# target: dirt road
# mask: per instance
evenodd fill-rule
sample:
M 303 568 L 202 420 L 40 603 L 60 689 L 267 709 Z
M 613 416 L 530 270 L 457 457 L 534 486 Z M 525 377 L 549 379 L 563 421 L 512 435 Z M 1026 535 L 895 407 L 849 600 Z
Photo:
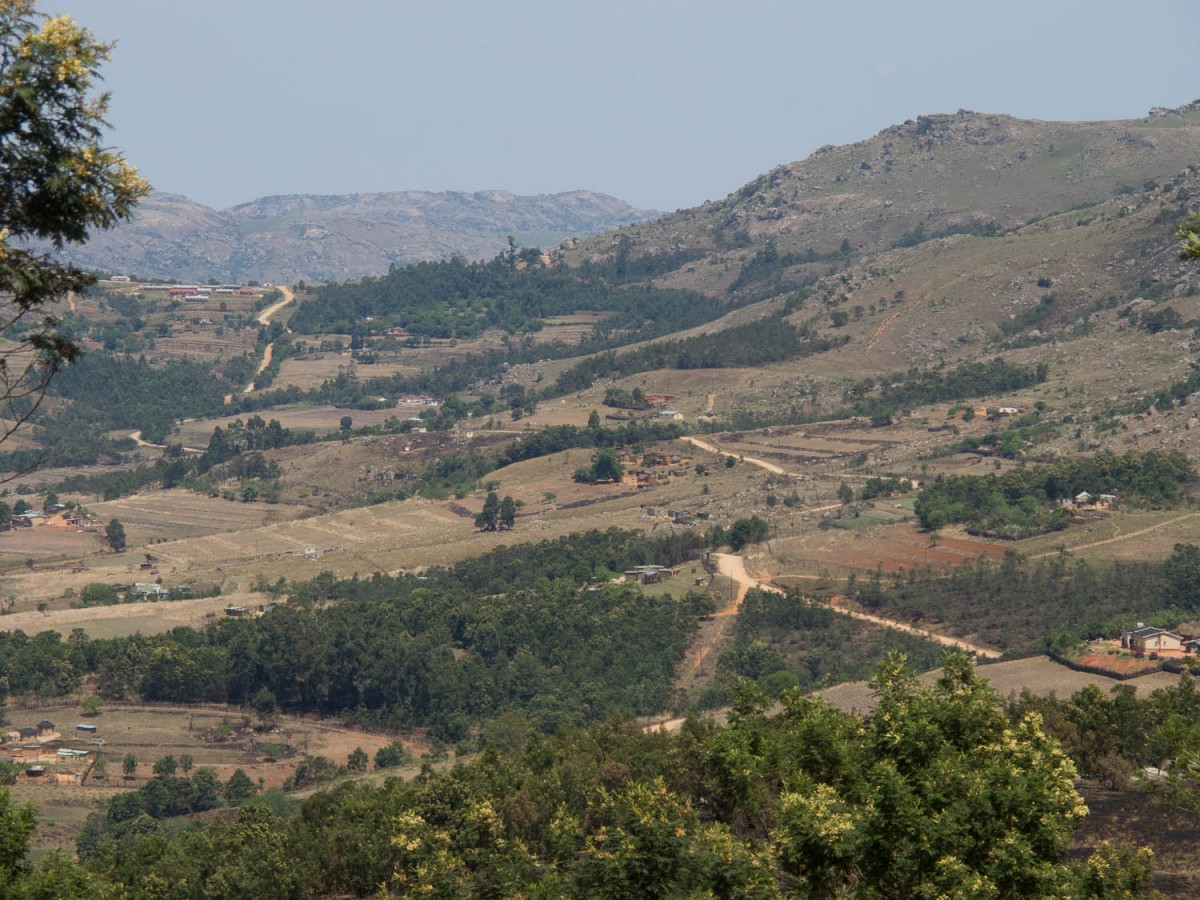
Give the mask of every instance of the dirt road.
M 836 599 L 829 605 L 833 611 L 846 616 L 879 625 L 887 628 L 932 640 L 950 648 L 970 652 L 988 659 L 1000 658 L 1003 654 L 996 650 L 978 645 L 962 639 L 937 633 L 904 623 L 846 608 Z M 733 579 L 738 586 L 735 599 L 714 616 L 734 616 L 751 587 L 783 594 L 783 590 L 772 584 L 755 578 L 746 571 L 743 557 L 733 554 L 714 554 L 717 560 L 719 573 Z
M 270 324 L 272 316 L 277 312 L 294 301 L 294 293 L 290 288 L 280 285 L 274 288 L 282 294 L 282 299 L 264 309 L 257 318 L 258 323 L 265 326 Z
M 255 379 L 269 366 L 272 360 L 274 343 L 272 342 L 266 346 L 262 359 L 255 373 Z M 243 394 L 250 394 L 254 389 L 256 380 L 253 380 L 245 386 L 243 390 Z
M 856 619 L 873 623 L 887 628 L 932 640 L 952 649 L 970 652 L 984 658 L 993 659 L 1000 658 L 1003 654 L 996 650 L 971 643 L 962 639 L 936 633 L 900 622 L 845 608 L 839 605 L 839 600 L 835 599 L 829 607 L 835 612 Z
M 269 325 L 273 316 L 295 300 L 294 292 L 289 288 L 281 285 L 274 288 L 281 293 L 282 298 L 264 309 L 257 318 L 257 322 L 263 326 Z M 242 394 L 251 394 L 254 390 L 257 377 L 263 373 L 272 362 L 274 341 L 266 346 L 262 359 L 259 364 L 254 377 L 242 390 Z M 225 401 L 226 405 L 232 402 L 232 395 L 227 395 Z
M 737 457 L 740 461 L 754 465 L 774 474 L 784 475 L 788 474 L 784 469 L 772 463 L 760 459 L 738 455 Z M 680 439 L 687 442 L 699 449 L 719 455 L 729 455 L 712 444 L 693 437 L 684 437 Z
M 1001 657 L 1003 653 L 961 639 L 939 634 L 900 622 L 844 608 L 835 601 L 828 607 L 836 613 L 898 631 L 929 639 L 952 649 L 973 653 L 983 658 L 994 659 Z M 714 614 L 714 619 L 732 617 L 736 614 L 748 591 L 752 588 L 779 593 L 786 593 L 777 586 L 755 578 L 746 571 L 744 558 L 736 554 L 716 553 L 715 557 L 719 574 L 731 578 L 737 586 L 734 596 L 726 606 Z M 683 671 L 697 670 L 714 648 L 724 630 L 690 649 L 683 663 Z M 677 732 L 686 718 L 676 718 L 646 726 L 646 732 L 662 731 Z
M 166 444 L 157 444 L 149 442 L 143 439 L 141 429 L 130 433 L 129 437 L 134 441 L 137 446 L 162 450 L 166 448 Z M 194 448 L 184 446 L 183 451 L 190 453 L 201 454 L 206 451 L 201 448 Z
M 688 649 L 679 671 L 693 677 L 698 673 L 705 660 L 716 647 L 725 641 L 730 624 L 727 620 L 735 616 L 749 589 L 756 586 L 782 593 L 779 588 L 769 585 L 762 585 L 746 571 L 744 559 L 736 554 L 714 553 L 718 573 L 731 579 L 737 587 L 727 605 L 713 614 L 707 627 L 703 627 L 694 644 Z

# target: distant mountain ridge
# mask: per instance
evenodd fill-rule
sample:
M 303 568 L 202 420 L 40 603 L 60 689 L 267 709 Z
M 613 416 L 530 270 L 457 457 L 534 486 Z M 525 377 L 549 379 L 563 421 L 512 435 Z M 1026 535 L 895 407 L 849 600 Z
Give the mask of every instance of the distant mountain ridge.
M 109 273 L 194 280 L 247 281 L 338 281 L 386 273 L 389 266 L 460 256 L 470 259 L 490 258 L 507 245 L 509 234 L 525 245 L 549 246 L 569 236 L 586 236 L 658 217 L 657 211 L 637 209 L 611 196 L 584 190 L 547 195 L 521 196 L 502 190 L 471 192 L 410 191 L 332 195 L 294 195 L 261 197 L 219 212 L 180 195 L 156 192 L 141 204 L 134 220 L 110 231 L 95 234 L 84 247 L 69 247 L 63 254 L 80 266 Z

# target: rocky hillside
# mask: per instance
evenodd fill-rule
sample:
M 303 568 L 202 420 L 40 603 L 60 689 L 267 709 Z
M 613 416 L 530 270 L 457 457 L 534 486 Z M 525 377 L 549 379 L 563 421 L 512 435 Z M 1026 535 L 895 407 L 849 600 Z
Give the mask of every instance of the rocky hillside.
M 665 279 L 672 285 L 716 292 L 729 290 L 743 265 L 770 240 L 780 253 L 810 260 L 791 273 L 799 279 L 824 275 L 831 265 L 953 234 L 998 234 L 1055 214 L 1140 194 L 1173 178 L 1200 159 L 1200 103 L 1174 110 L 1156 109 L 1143 119 L 1099 122 L 1047 122 L 966 111 L 924 116 L 890 127 L 861 143 L 821 148 L 805 160 L 778 166 L 724 199 L 581 243 L 577 258 L 612 259 L 619 251 L 636 258 L 643 254 L 676 254 L 690 261 Z
M 1200 266 L 1180 260 L 1175 232 L 1190 213 L 1200 211 L 1200 103 L 1127 121 L 1072 123 L 1031 121 L 967 112 L 919 117 L 854 145 L 824 148 L 803 161 L 780 166 L 719 201 L 580 242 L 565 255 L 568 262 L 640 274 L 646 284 L 693 289 L 730 301 L 731 314 L 696 333 L 736 327 L 756 315 L 777 315 L 834 346 L 829 351 L 749 368 L 705 371 L 702 387 L 675 371 L 636 375 L 607 385 L 625 389 L 666 383 L 719 397 L 719 406 L 743 417 L 779 417 L 782 410 L 833 415 L 847 404 L 847 391 L 864 378 L 887 380 L 916 367 L 951 366 L 998 356 L 1022 365 L 1048 367 L 1049 380 L 1022 403 L 1039 400 L 1069 412 L 1076 424 L 1061 430 L 1057 451 L 1067 453 L 1110 444 L 1120 450 L 1178 448 L 1200 454 L 1196 359 L 1200 349 Z M 1191 406 L 1173 406 L 1161 391 L 1173 397 L 1196 395 Z
M 296 282 L 344 280 L 385 273 L 392 266 L 459 255 L 471 259 L 492 257 L 506 245 L 509 234 L 525 245 L 551 245 L 568 236 L 591 235 L 655 217 L 657 212 L 636 209 L 613 197 L 584 190 L 541 196 L 519 196 L 503 191 L 433 193 L 413 191 L 322 196 L 304 195 L 265 197 L 218 212 L 179 195 L 155 193 L 142 204 L 134 221 L 95 236 L 84 248 L 71 248 L 68 255 L 76 264 L 108 273 L 195 280 Z

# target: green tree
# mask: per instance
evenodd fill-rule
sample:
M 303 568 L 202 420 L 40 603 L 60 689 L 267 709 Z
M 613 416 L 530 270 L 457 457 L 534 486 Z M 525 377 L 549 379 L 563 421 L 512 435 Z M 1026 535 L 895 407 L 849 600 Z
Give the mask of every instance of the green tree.
M 97 582 L 85 585 L 80 592 L 80 599 L 84 606 L 111 605 L 117 604 L 120 598 L 115 586 L 111 584 Z
M 731 548 L 736 552 L 741 550 L 748 544 L 759 544 L 769 536 L 769 523 L 758 516 L 736 519 L 728 530 L 726 538 Z
M 854 492 L 852 487 L 846 482 L 841 482 L 837 492 L 837 497 L 842 504 L 848 504 L 853 502 L 854 498 Z
M 861 896 L 935 896 L 1019 897 L 1068 895 L 1071 873 L 1061 862 L 1075 824 L 1087 812 L 1073 784 L 1077 772 L 1062 748 L 1044 732 L 1040 716 L 1032 712 L 1013 725 L 1002 712 L 997 697 L 964 655 L 947 655 L 939 681 L 932 687 L 923 687 L 896 653 L 882 664 L 872 683 L 879 705 L 859 729 L 839 718 L 818 701 L 790 700 L 786 744 L 807 750 L 795 757 L 795 768 L 784 774 L 775 838 L 784 870 L 818 895 L 839 893 L 851 887 Z
M 227 803 L 234 806 L 239 805 L 254 797 L 258 791 L 254 783 L 243 769 L 237 768 L 226 783 L 223 792 Z
M 11 337 L 0 351 L 0 442 L 10 435 L 34 414 L 53 375 L 80 356 L 80 348 L 60 331 L 58 318 L 46 306 L 73 291 L 84 291 L 96 278 L 39 250 L 37 241 L 59 248 L 68 243 L 83 244 L 94 229 L 107 229 L 128 217 L 149 187 L 117 152 L 103 145 L 109 96 L 95 91 L 99 68 L 111 49 L 65 16 L 50 18 L 36 11 L 32 0 L 0 0 L 0 298 L 0 331 Z
M 499 526 L 500 504 L 499 496 L 492 490 L 487 493 L 482 510 L 475 518 L 474 523 L 478 530 L 491 532 L 496 531 Z
M 598 411 L 592 410 L 589 415 L 587 423 L 587 427 L 590 429 L 597 429 L 601 427 L 601 420 Z
M 252 696 L 250 702 L 252 707 L 259 718 L 261 727 L 266 730 L 274 726 L 279 710 L 277 696 L 264 684 Z
M 126 535 L 125 530 L 120 520 L 113 518 L 106 527 L 105 532 L 106 539 L 111 549 L 115 552 L 123 552 L 126 548 Z
M 157 759 L 153 766 L 154 775 L 160 778 L 174 777 L 178 769 L 178 763 L 173 755 L 168 755 Z
M 367 770 L 369 762 L 369 755 L 360 747 L 356 747 L 348 756 L 347 763 L 347 767 L 351 772 L 358 773 L 362 773 Z
M 215 770 L 211 767 L 203 766 L 196 770 L 195 774 L 190 777 L 191 796 L 190 800 L 192 809 L 196 811 L 201 811 L 218 808 L 222 805 L 221 798 L 221 785 Z
M 134 753 L 129 752 L 123 757 L 122 768 L 124 779 L 132 779 L 136 774 L 138 766 L 138 761 Z
M 36 826 L 36 818 L 31 804 L 19 804 L 13 800 L 6 789 L 0 788 L 0 893 L 6 893 L 5 888 L 23 867 L 25 857 L 29 848 L 29 840 Z
M 402 765 L 409 761 L 410 754 L 400 741 L 395 741 L 378 749 L 374 757 L 374 765 L 376 769 L 392 768 Z
M 348 432 L 351 430 L 353 422 L 351 416 L 348 415 L 341 417 L 339 425 L 342 432 Z
M 604 448 L 599 451 L 592 466 L 592 477 L 594 481 L 619 481 L 624 472 L 623 467 L 615 451 L 610 448 Z
M 1193 609 L 1200 605 L 1200 548 L 1192 544 L 1181 544 L 1175 544 L 1171 554 L 1164 563 L 1164 574 L 1166 578 L 1169 599 L 1178 606 L 1187 609 Z
M 515 526 L 516 508 L 516 504 L 511 496 L 506 495 L 500 503 L 498 515 L 498 528 L 501 530 L 510 530 Z
M 104 702 L 103 698 L 98 695 L 90 695 L 82 701 L 81 705 L 84 717 L 94 717 L 100 715 Z

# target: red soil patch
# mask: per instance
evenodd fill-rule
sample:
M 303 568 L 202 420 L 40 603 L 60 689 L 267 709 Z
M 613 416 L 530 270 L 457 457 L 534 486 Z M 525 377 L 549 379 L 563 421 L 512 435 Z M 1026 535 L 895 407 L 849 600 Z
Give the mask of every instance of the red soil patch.
M 1127 656 L 1097 653 L 1088 653 L 1079 660 L 1080 664 L 1111 672 L 1115 675 L 1139 675 L 1157 671 L 1160 667 L 1153 661 Z
M 928 567 L 938 569 L 970 563 L 977 558 L 1001 559 L 1008 548 L 1002 544 L 980 540 L 966 536 L 942 536 L 931 546 L 928 534 L 919 531 L 913 526 L 900 525 L 881 530 L 874 534 L 864 534 L 856 539 L 849 535 L 832 548 L 828 561 L 857 569 L 874 569 L 878 566 L 885 573 Z

